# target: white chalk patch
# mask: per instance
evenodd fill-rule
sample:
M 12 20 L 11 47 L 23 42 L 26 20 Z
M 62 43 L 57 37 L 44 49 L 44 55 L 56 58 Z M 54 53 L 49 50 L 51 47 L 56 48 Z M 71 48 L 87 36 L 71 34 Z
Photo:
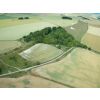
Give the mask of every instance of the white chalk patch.
M 74 27 L 70 27 L 70 29 L 74 30 L 75 28 Z

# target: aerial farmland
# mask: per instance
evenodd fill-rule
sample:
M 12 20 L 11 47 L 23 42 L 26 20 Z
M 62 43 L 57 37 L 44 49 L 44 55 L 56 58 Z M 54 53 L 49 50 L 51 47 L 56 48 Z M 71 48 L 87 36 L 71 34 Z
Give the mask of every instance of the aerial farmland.
M 100 14 L 90 13 L 91 14 L 79 13 L 68 13 L 70 14 L 64 13 L 10 13 L 1 13 L 0 16 L 0 88 L 6 87 L 9 88 L 40 88 L 38 87 L 44 88 L 48 88 L 46 87 L 53 88 L 88 88 L 86 87 L 93 88 L 100 88 L 100 78 L 99 80 L 100 72 L 100 19 L 99 21 Z

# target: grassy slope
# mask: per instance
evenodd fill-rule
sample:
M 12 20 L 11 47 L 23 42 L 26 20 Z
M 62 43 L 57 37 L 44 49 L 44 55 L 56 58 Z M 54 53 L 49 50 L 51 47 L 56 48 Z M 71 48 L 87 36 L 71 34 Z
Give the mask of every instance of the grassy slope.
M 38 62 L 36 61 L 43 63 L 41 62 L 45 62 L 53 58 L 54 58 L 59 55 L 63 53 L 63 51 L 59 49 L 57 49 L 57 48 L 47 44 L 39 43 L 26 50 L 20 53 L 22 57 L 24 57 L 28 60 L 34 62 Z
M 78 22 L 78 23 L 71 26 L 65 27 L 65 30 L 75 38 L 76 40 L 81 41 L 81 39 L 87 31 L 88 30 L 88 26 L 87 23 L 85 23 L 81 21 Z M 71 29 L 71 27 L 73 28 L 75 29 Z

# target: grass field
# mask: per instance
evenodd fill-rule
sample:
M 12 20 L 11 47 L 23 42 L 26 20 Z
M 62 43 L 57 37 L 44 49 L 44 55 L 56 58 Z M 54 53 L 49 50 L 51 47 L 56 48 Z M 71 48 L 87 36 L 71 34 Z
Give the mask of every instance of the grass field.
M 60 61 L 59 61 L 55 63 L 49 64 L 36 69 L 34 69 L 33 68 L 32 73 L 37 74 L 50 79 L 63 83 L 67 85 L 69 85 L 73 87 L 100 87 L 100 79 L 99 81 L 100 71 L 99 69 L 100 65 L 100 55 L 84 49 L 78 48 L 75 49 L 68 55 Z
M 79 21 L 79 22 L 73 25 L 66 27 L 65 28 L 66 31 L 73 36 L 76 40 L 81 41 L 81 39 L 87 31 L 88 29 L 88 24 L 81 21 Z
M 17 41 L 0 41 L 0 54 L 2 53 L 9 52 L 7 51 L 12 50 L 21 46 L 21 43 Z
M 76 21 L 78 20 L 73 19 L 73 20 L 64 19 L 60 18 L 63 17 L 59 14 L 45 14 L 43 15 L 44 14 L 40 15 L 40 17 L 41 19 L 50 23 L 55 24 L 55 25 L 64 27 L 72 25 L 78 22 Z
M 52 59 L 63 53 L 63 51 L 57 48 L 47 44 L 39 43 L 26 50 L 20 53 L 20 54 L 23 58 L 29 60 L 27 61 L 38 62 L 42 63 Z
M 0 59 L 2 59 L 2 60 L 5 65 L 12 66 L 16 67 L 21 69 L 24 68 L 32 66 L 32 63 L 28 61 L 27 61 L 20 56 L 19 56 L 17 52 L 12 52 L 5 54 L 1 55 Z M 1 67 L 2 67 L 2 66 L 1 65 Z
M 8 27 L 0 28 L 0 40 L 15 40 L 23 37 L 23 36 L 27 35 L 31 32 L 32 32 L 42 29 L 46 27 L 49 27 L 56 26 L 47 22 L 39 22 L 37 23 L 32 23 L 28 24 L 16 25 Z
M 100 52 L 100 36 L 94 35 L 96 33 L 90 34 L 92 33 L 86 33 L 82 39 L 81 42 L 89 47 L 90 47 L 94 50 Z
M 1 20 L 6 19 L 13 19 L 13 17 L 5 15 L 6 14 L 0 14 L 0 19 L 3 19 Z
M 5 20 L 0 19 L 0 28 L 12 26 L 17 25 L 27 24 L 32 23 L 41 22 L 41 19 L 40 19 L 36 17 L 32 17 L 32 18 L 25 20 L 18 20 L 17 18 L 11 19 L 3 19 Z
M 6 13 L 3 15 L 10 17 L 18 18 L 19 17 L 36 17 L 34 16 L 39 17 L 37 15 L 39 14 L 36 13 Z

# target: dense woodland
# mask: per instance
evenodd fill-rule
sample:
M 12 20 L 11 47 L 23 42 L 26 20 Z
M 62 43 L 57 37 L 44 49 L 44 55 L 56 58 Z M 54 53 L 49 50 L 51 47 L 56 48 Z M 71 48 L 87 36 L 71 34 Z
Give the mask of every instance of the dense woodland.
M 29 35 L 23 37 L 22 39 L 26 42 L 30 42 L 30 41 L 34 43 L 32 44 L 41 43 L 52 44 L 59 45 L 63 45 L 69 47 L 80 47 L 87 48 L 87 46 L 82 44 L 74 39 L 75 38 L 71 35 L 61 27 L 54 27 L 50 28 L 52 27 L 48 27 L 46 28 L 45 28 L 39 31 L 32 32 L 31 31 Z

